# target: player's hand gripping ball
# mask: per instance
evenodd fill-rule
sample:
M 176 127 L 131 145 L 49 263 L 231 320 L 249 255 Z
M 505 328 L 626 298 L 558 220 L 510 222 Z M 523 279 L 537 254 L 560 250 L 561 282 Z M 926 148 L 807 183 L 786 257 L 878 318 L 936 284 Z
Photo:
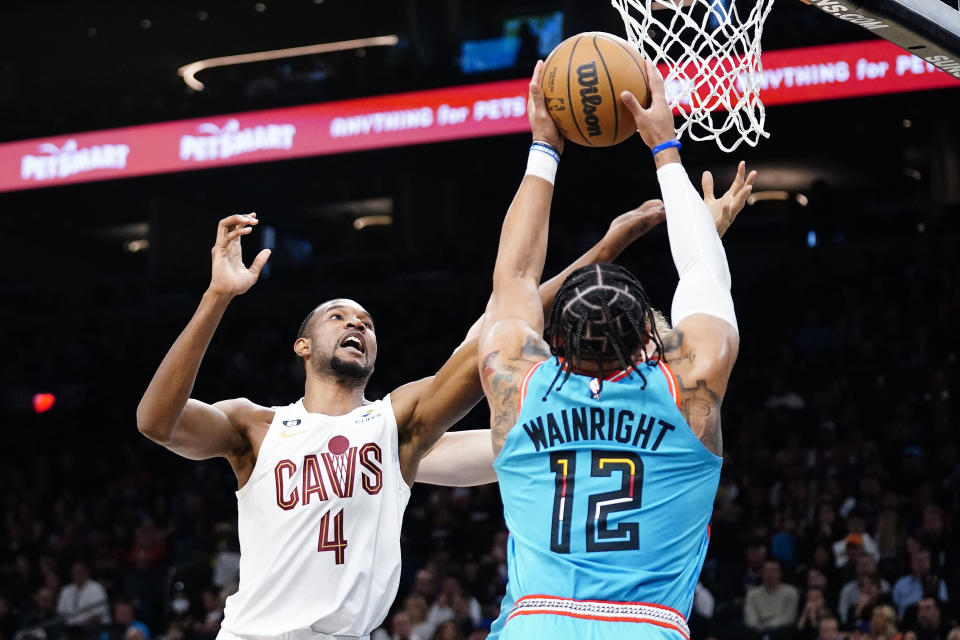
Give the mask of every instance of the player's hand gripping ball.
M 599 32 L 586 32 L 571 37 L 559 44 L 546 59 L 541 83 L 547 108 L 563 136 L 580 145 L 595 147 L 611 146 L 620 143 L 636 132 L 634 118 L 619 97 L 623 91 L 630 91 L 645 108 L 651 103 L 645 60 L 633 45 L 615 35 Z

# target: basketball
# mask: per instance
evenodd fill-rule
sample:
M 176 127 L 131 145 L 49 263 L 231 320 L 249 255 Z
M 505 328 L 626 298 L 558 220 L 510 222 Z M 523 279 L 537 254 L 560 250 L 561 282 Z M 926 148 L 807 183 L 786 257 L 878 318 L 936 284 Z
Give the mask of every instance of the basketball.
M 547 107 L 563 136 L 581 146 L 604 147 L 620 143 L 636 132 L 633 116 L 618 96 L 625 90 L 631 91 L 642 105 L 649 106 L 650 100 L 644 59 L 636 48 L 622 38 L 604 32 L 587 32 L 570 37 L 559 44 L 550 54 L 545 63 L 541 82 Z

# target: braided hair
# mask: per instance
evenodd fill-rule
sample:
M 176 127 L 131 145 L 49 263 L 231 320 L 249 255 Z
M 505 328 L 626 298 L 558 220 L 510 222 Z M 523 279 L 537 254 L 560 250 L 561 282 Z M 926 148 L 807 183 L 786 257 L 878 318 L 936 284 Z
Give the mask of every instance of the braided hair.
M 604 363 L 616 358 L 624 371 L 637 371 L 645 388 L 647 380 L 632 358 L 636 349 L 650 340 L 656 346 L 653 355 L 645 359 L 647 366 L 655 366 L 663 356 L 663 345 L 657 331 L 653 308 L 641 283 L 631 272 L 621 266 L 610 263 L 600 263 L 577 269 L 566 278 L 555 297 L 544 334 L 554 356 L 564 361 L 547 390 L 544 400 L 563 372 L 563 378 L 555 389 L 560 390 L 573 371 L 585 361 L 595 362 L 599 367 L 597 378 L 602 389 L 604 374 Z

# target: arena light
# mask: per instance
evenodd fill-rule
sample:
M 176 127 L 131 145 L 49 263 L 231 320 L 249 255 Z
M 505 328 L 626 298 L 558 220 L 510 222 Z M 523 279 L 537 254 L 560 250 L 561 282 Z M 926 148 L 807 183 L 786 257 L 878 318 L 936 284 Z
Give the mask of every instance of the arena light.
M 133 240 L 123 243 L 124 250 L 130 253 L 139 253 L 149 248 L 150 244 L 149 240 L 145 238 Z
M 379 46 L 394 46 L 400 41 L 396 35 L 389 35 L 312 45 L 211 58 L 190 63 L 179 68 L 177 72 L 188 86 L 196 91 L 203 91 L 206 86 L 194 76 L 201 71 L 211 68 L 311 55 Z
M 393 224 L 393 217 L 389 215 L 370 215 L 356 218 L 353 222 L 354 229 L 361 230 L 368 227 L 377 226 L 387 226 Z
M 752 205 L 760 201 L 781 201 L 788 200 L 790 196 L 788 191 L 782 190 L 773 190 L 769 191 L 761 191 L 753 193 L 747 198 L 747 204 Z
M 33 395 L 32 401 L 33 409 L 36 414 L 42 414 L 52 409 L 56 402 L 56 396 L 52 393 L 39 393 Z

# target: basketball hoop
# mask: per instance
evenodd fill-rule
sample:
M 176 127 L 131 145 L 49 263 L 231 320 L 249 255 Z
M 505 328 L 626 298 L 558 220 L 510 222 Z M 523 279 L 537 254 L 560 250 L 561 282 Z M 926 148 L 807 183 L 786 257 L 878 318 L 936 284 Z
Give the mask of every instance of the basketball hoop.
M 759 95 L 762 77 L 760 40 L 764 23 L 774 0 L 756 0 L 746 17 L 741 20 L 736 0 L 610 0 L 623 18 L 629 42 L 638 48 L 643 55 L 655 63 L 666 65 L 665 83 L 668 103 L 682 119 L 676 131 L 678 138 L 685 134 L 697 141 L 714 140 L 723 151 L 731 152 L 744 142 L 755 147 L 760 138 L 770 136 L 764 129 L 765 110 Z

